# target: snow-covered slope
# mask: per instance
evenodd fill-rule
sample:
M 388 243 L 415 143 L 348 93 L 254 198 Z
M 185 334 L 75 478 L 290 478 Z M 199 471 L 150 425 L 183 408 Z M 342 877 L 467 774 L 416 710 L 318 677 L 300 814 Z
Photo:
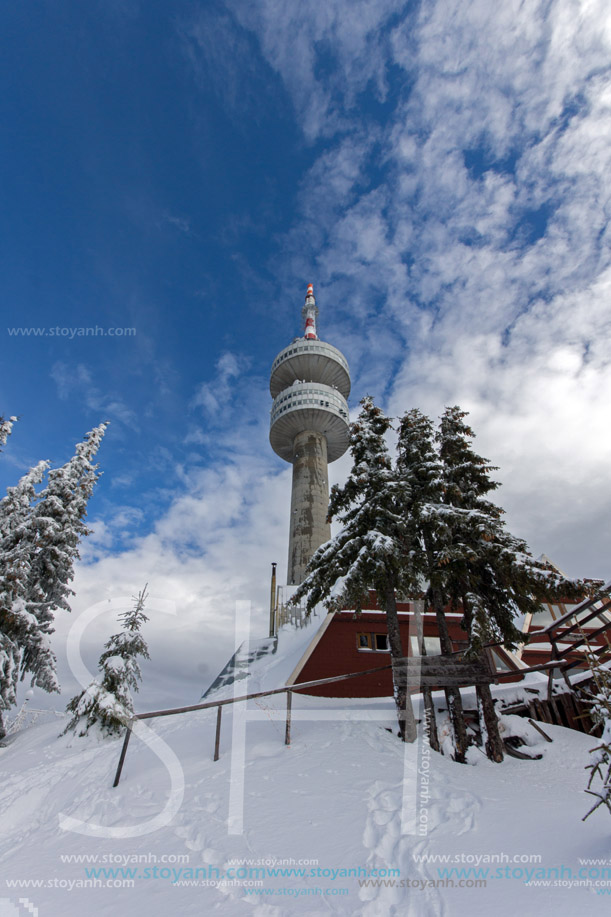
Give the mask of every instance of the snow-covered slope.
M 1 860 L 0 917 L 19 914 L 62 915 L 220 914 L 265 917 L 330 914 L 384 915 L 544 915 L 607 914 L 611 895 L 584 881 L 600 882 L 604 866 L 583 866 L 581 859 L 606 859 L 611 893 L 611 821 L 602 811 L 582 824 L 589 798 L 583 792 L 587 754 L 595 740 L 558 727 L 544 726 L 554 740 L 549 745 L 525 721 L 507 717 L 506 728 L 523 733 L 542 760 L 491 763 L 475 748 L 470 751 L 470 765 L 462 766 L 429 751 L 425 742 L 403 747 L 392 731 L 395 716 L 391 700 L 353 701 L 295 697 L 291 747 L 284 744 L 284 697 L 280 695 L 224 712 L 220 761 L 213 762 L 215 710 L 149 721 L 150 728 L 161 740 L 156 748 L 133 738 L 119 788 L 111 788 L 122 741 L 58 738 L 58 722 L 26 730 L 0 752 Z M 240 692 L 270 688 L 289 671 L 304 639 L 302 633 L 283 634 L 285 651 L 254 662 L 251 683 L 240 682 Z M 468 870 L 444 879 L 439 870 Z M 96 888 L 91 870 L 118 870 L 98 873 Z M 272 874 L 273 869 L 293 870 L 293 874 Z M 434 863 L 434 855 L 453 859 Z

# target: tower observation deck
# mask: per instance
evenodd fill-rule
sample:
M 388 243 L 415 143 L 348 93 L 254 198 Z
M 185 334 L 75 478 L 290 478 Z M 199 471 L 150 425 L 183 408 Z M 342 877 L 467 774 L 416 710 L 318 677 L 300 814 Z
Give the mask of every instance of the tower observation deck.
M 272 365 L 270 387 L 273 403 L 271 412 L 270 443 L 275 452 L 283 459 L 293 465 L 287 584 L 297 585 L 302 582 L 306 566 L 316 549 L 330 538 L 330 526 L 326 520 L 329 500 L 328 463 L 337 460 L 349 446 L 349 416 L 347 400 L 350 390 L 350 378 L 348 364 L 342 353 L 335 347 L 318 339 L 316 329 L 318 311 L 311 283 L 308 287 L 302 314 L 305 326 L 304 336 L 296 339 L 278 354 Z

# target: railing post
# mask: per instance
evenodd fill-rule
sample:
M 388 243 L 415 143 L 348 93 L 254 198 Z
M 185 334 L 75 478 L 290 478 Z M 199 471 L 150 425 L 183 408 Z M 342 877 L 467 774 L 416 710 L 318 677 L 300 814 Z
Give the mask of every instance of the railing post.
M 217 710 L 216 733 L 215 742 L 214 761 L 217 761 L 219 758 L 219 752 L 220 738 L 221 728 L 222 706 L 219 705 Z
M 128 745 L 132 730 L 131 727 L 131 719 L 129 724 L 128 724 L 124 741 L 114 781 L 113 788 L 118 786 L 120 779 L 123 766 L 126 755 Z
M 291 723 L 292 694 L 292 691 L 288 689 L 287 694 L 287 703 L 286 724 L 285 741 L 285 745 L 290 745 Z

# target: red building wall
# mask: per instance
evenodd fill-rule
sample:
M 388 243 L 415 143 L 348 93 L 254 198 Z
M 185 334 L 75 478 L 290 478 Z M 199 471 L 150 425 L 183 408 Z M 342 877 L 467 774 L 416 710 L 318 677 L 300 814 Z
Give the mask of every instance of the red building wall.
M 356 620 L 353 612 L 336 612 L 295 680 L 295 684 L 390 665 L 390 653 L 386 651 L 364 650 L 358 648 L 357 639 L 359 634 L 365 633 L 386 635 L 386 614 L 364 611 Z M 391 668 L 385 671 L 357 677 L 328 685 L 307 689 L 302 693 L 331 697 L 387 697 L 393 694 Z M 411 655 L 411 637 L 416 635 L 413 616 L 400 612 L 400 628 L 404 655 Z M 464 645 L 465 633 L 459 627 L 460 615 L 450 616 L 448 623 L 456 651 Z M 423 615 L 423 629 L 425 637 L 437 637 L 437 629 L 434 615 Z
M 371 592 L 369 598 L 369 608 L 356 618 L 353 611 L 341 611 L 333 615 L 310 654 L 294 679 L 295 684 L 388 666 L 385 671 L 356 677 L 343 681 L 304 690 L 307 694 L 331 697 L 374 697 L 391 696 L 393 691 L 389 652 L 371 649 L 363 649 L 358 647 L 358 635 L 364 633 L 386 635 L 386 615 L 378 610 L 375 593 Z M 530 629 L 531 640 L 523 649 L 521 660 L 526 667 L 547 662 L 551 659 L 549 638 L 541 632 L 542 627 L 535 624 Z M 398 603 L 400 629 L 404 655 L 412 655 L 412 637 L 416 636 L 413 603 Z M 460 626 L 461 613 L 451 612 L 448 606 L 445 610 L 449 633 L 456 653 L 467 646 L 466 635 Z M 431 610 L 422 615 L 424 637 L 437 638 L 438 632 L 435 615 Z M 501 669 L 513 668 L 518 662 L 508 662 L 508 657 L 500 651 L 495 663 Z M 518 669 L 515 676 L 503 676 L 503 683 L 520 681 L 522 677 Z M 583 655 L 576 653 L 569 656 L 584 663 Z M 596 645 L 603 645 L 603 635 L 593 640 Z M 427 649 L 429 655 L 435 654 L 435 648 Z

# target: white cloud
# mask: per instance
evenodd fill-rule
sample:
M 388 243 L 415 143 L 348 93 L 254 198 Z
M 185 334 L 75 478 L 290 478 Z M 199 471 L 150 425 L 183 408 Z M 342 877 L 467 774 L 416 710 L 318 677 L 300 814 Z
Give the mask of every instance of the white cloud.
M 185 217 L 168 214 L 164 215 L 164 221 L 174 227 L 179 231 L 187 235 L 189 235 L 191 231 L 191 224 L 189 219 Z
M 230 0 L 227 4 L 240 26 L 256 34 L 265 60 L 282 79 L 294 107 L 300 128 L 309 142 L 321 136 L 332 136 L 338 131 L 352 129 L 351 119 L 358 116 L 357 94 L 371 84 L 380 100 L 386 96 L 386 33 L 384 28 L 389 18 L 404 6 L 393 0 L 330 0 L 326 2 L 287 3 L 276 0 L 266 0 L 253 4 L 245 4 L 237 0 Z M 219 71 L 227 72 L 227 64 L 219 60 Z
M 217 415 L 228 403 L 232 394 L 232 387 L 234 380 L 238 379 L 248 365 L 248 361 L 244 357 L 226 351 L 220 357 L 216 365 L 217 374 L 213 381 L 201 383 L 192 400 L 191 407 L 201 407 L 206 415 L 213 417 Z
M 135 430 L 139 429 L 136 419 L 136 414 L 129 408 L 121 398 L 111 392 L 102 392 L 94 382 L 90 371 L 83 363 L 73 366 L 58 360 L 52 367 L 50 374 L 57 387 L 58 398 L 65 400 L 78 396 L 89 410 L 96 413 L 98 417 L 97 422 L 101 422 L 105 420 L 117 420 Z

